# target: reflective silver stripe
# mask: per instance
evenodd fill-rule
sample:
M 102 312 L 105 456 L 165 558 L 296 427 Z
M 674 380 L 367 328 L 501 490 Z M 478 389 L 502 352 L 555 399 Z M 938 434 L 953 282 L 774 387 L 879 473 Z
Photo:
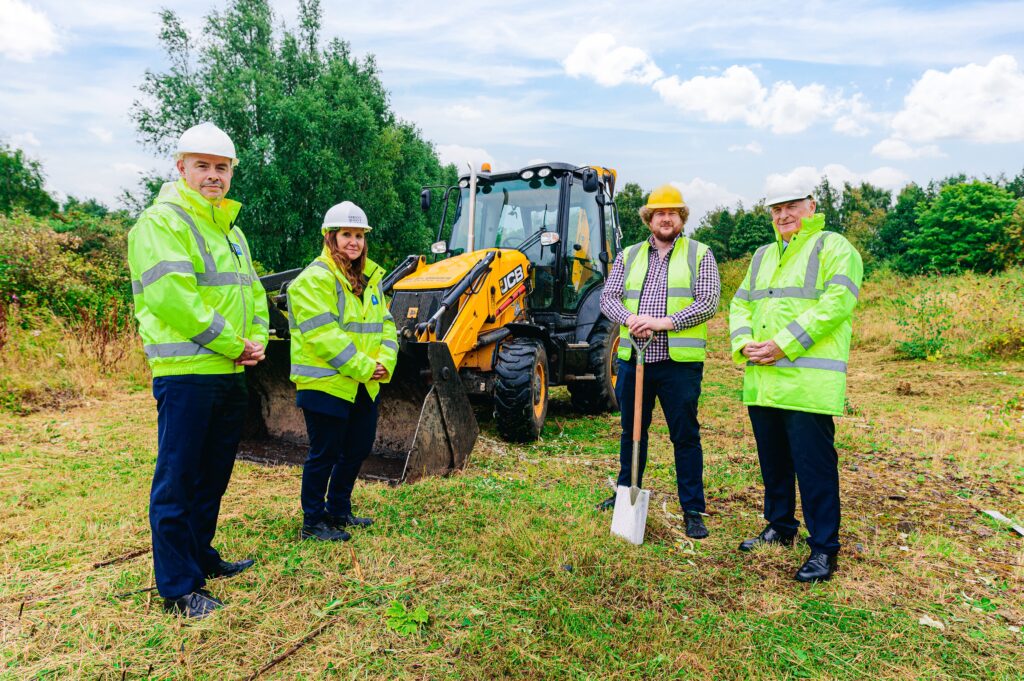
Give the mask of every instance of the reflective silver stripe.
M 855 283 L 846 275 L 838 274 L 833 276 L 830 280 L 825 283 L 826 288 L 832 284 L 843 286 L 849 290 L 853 294 L 855 298 L 859 298 L 859 290 Z
M 286 299 L 288 323 L 290 331 L 294 331 L 298 328 L 294 320 L 294 315 L 292 305 L 292 299 L 291 295 L 287 295 Z
M 192 341 L 201 345 L 207 345 L 217 338 L 225 328 L 226 322 L 225 318 L 218 312 L 214 311 L 213 319 L 207 329 L 191 338 Z
M 218 271 L 212 254 L 208 251 L 205 240 L 199 231 L 194 221 L 187 211 L 180 206 L 176 204 L 164 201 L 161 205 L 165 205 L 172 209 L 189 227 L 198 245 L 200 254 L 204 263 L 204 268 L 207 273 L 212 273 Z
M 801 357 L 792 361 L 785 359 L 779 359 L 772 365 L 762 365 L 747 361 L 747 366 L 758 366 L 788 368 L 811 368 L 846 373 L 847 369 L 847 363 L 839 360 L 816 358 Z
M 389 313 L 385 313 L 384 317 L 383 318 L 385 322 L 394 322 L 394 320 L 393 316 Z
M 629 248 L 624 261 L 624 281 L 628 280 L 630 270 L 644 243 L 641 243 Z
M 762 261 L 768 249 L 773 244 L 769 244 L 759 248 L 754 254 L 751 265 L 750 283 L 750 291 L 757 291 L 757 279 Z
M 215 354 L 212 350 L 192 342 L 187 341 L 183 342 L 152 344 L 143 346 L 146 359 L 174 357 L 183 357 L 210 354 Z
M 749 300 L 759 300 L 765 298 L 787 298 L 810 299 L 817 299 L 820 295 L 820 291 L 813 287 L 809 290 L 802 287 L 779 287 L 777 288 L 761 289 L 750 292 L 749 296 Z
M 398 352 L 399 348 L 398 344 L 392 340 L 381 340 L 381 346 L 389 348 Z
M 677 347 L 688 348 L 706 348 L 706 343 L 705 339 L 684 337 L 670 337 L 668 339 L 668 344 L 669 348 Z
M 824 246 L 825 242 L 828 236 L 833 233 L 825 231 L 821 233 L 809 257 L 805 274 L 804 285 L 804 291 L 816 290 L 817 286 L 817 282 L 820 266 L 820 253 Z
M 753 335 L 753 331 L 751 327 L 739 327 L 733 331 L 730 335 L 730 339 L 734 339 L 740 336 L 745 335 Z
M 297 327 L 300 332 L 307 333 L 315 329 L 332 324 L 337 324 L 338 320 L 337 316 L 333 313 L 329 312 L 325 312 L 299 323 Z
M 807 332 L 798 322 L 794 320 L 787 325 L 786 328 L 805 349 L 809 349 L 813 345 L 815 341 L 811 338 Z
M 751 300 L 750 293 L 747 289 L 738 288 L 734 296 L 735 298 L 740 300 L 747 301 Z
M 145 287 L 150 285 L 167 274 L 175 273 L 186 274 L 195 274 L 194 267 L 191 261 L 161 261 L 142 274 L 139 280 L 132 280 L 132 286 L 133 294 L 137 295 L 141 293 Z
M 321 378 L 336 375 L 339 373 L 334 369 L 297 364 L 291 364 L 290 369 L 290 374 L 295 375 L 313 378 Z
M 350 322 L 343 324 L 342 328 L 347 332 L 360 333 L 381 333 L 383 330 L 383 323 L 367 322 Z
M 639 300 L 641 293 L 640 291 L 632 290 L 625 290 L 623 298 L 627 300 Z
M 318 260 L 314 260 L 308 267 L 318 267 L 327 271 L 330 272 L 330 268 L 325 262 Z
M 353 343 L 351 344 L 327 362 L 328 364 L 336 369 L 342 366 L 356 355 L 358 351 Z
M 687 239 L 688 248 L 687 249 L 687 261 L 690 277 L 691 286 L 697 281 L 697 263 L 698 247 L 697 242 L 689 239 Z M 691 295 L 686 297 L 693 297 Z M 670 291 L 669 295 L 672 295 Z
M 253 324 L 258 326 L 269 327 L 269 322 L 266 320 L 255 315 L 253 319 Z
M 669 287 L 667 290 L 667 297 L 678 297 L 693 298 L 693 288 Z
M 196 277 L 198 285 L 203 286 L 235 286 L 240 284 L 245 285 L 251 285 L 252 280 L 248 274 L 241 274 L 234 272 L 204 272 L 202 273 L 196 273 Z

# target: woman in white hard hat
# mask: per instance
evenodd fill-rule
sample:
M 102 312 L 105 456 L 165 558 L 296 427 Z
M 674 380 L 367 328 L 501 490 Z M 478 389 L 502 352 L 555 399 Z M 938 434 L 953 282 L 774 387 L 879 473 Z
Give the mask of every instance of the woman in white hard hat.
M 384 270 L 367 257 L 366 234 L 371 231 L 364 211 L 348 200 L 327 210 L 321 230 L 325 240 L 321 254 L 286 288 L 291 329 L 291 379 L 297 386 L 297 405 L 302 409 L 311 446 L 303 469 L 301 503 L 304 516 L 301 538 L 331 541 L 347 540 L 351 537 L 345 528 L 371 525 L 372 519 L 353 516 L 350 496 L 362 463 L 370 453 L 376 433 L 377 415 L 376 400 L 381 382 L 388 382 L 397 360 L 397 333 L 380 288 Z

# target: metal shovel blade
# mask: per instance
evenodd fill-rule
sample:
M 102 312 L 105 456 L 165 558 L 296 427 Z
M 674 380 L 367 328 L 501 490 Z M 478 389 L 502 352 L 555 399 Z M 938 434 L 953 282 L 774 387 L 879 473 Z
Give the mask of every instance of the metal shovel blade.
M 641 545 L 644 540 L 650 495 L 650 491 L 636 488 L 629 488 L 620 485 L 616 491 L 616 497 L 611 527 L 611 534 L 626 540 L 633 545 Z M 635 499 L 631 499 L 633 489 L 636 489 L 638 493 Z

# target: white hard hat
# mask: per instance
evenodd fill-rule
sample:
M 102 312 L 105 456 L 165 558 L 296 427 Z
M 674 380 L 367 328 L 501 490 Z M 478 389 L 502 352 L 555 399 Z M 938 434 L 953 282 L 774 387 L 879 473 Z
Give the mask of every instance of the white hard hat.
M 179 160 L 188 153 L 213 155 L 231 159 L 233 168 L 238 164 L 235 147 L 232 141 L 226 133 L 211 122 L 203 122 L 186 130 L 180 137 L 174 156 L 175 160 Z
M 345 201 L 331 207 L 325 214 L 321 230 L 323 234 L 335 229 L 344 228 L 357 228 L 369 231 L 373 228 L 369 226 L 365 212 L 358 206 L 350 201 Z
M 795 192 L 778 195 L 767 199 L 765 206 L 770 207 L 776 205 L 793 201 L 797 201 L 805 199 L 813 199 L 813 194 L 809 192 L 805 193 Z

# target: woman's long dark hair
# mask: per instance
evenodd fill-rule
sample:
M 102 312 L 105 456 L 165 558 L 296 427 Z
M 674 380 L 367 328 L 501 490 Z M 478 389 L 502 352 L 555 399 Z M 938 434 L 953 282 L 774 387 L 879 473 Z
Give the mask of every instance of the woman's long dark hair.
M 328 249 L 335 263 L 349 282 L 353 291 L 356 296 L 361 296 L 365 287 L 363 275 L 365 268 L 368 246 L 365 241 L 361 255 L 355 261 L 351 260 L 338 248 L 336 235 L 339 230 L 333 230 L 324 235 L 324 244 Z

